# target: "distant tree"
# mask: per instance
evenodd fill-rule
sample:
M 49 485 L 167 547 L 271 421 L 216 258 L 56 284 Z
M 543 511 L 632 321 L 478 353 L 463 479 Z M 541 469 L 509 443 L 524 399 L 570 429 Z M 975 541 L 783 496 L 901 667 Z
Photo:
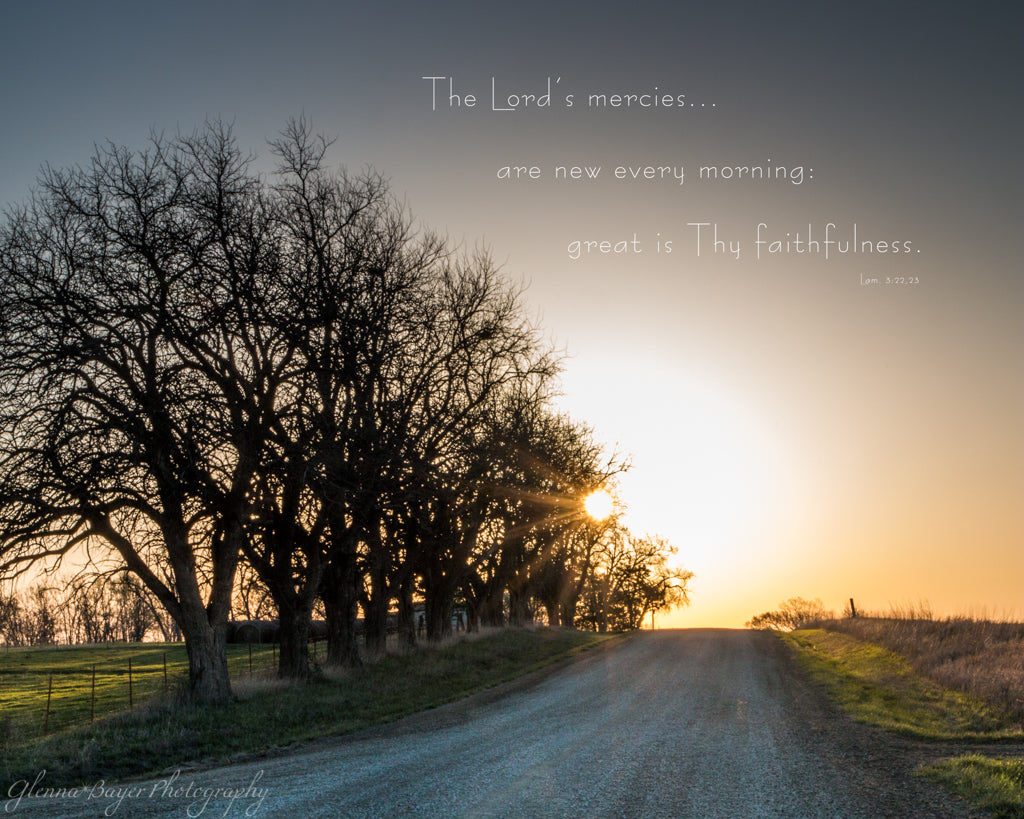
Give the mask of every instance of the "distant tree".
M 389 400 L 382 401 L 381 426 L 392 443 L 395 502 L 379 529 L 388 536 L 381 553 L 389 563 L 389 572 L 376 574 L 380 565 L 371 566 L 370 587 L 384 589 L 387 576 L 393 577 L 390 594 L 401 597 L 401 610 L 407 611 L 411 575 L 420 577 L 424 602 L 425 628 L 428 639 L 440 639 L 450 630 L 452 608 L 472 567 L 472 555 L 492 504 L 490 451 L 486 437 L 486 420 L 497 397 L 525 382 L 550 380 L 556 369 L 555 359 L 540 340 L 537 328 L 526 315 L 519 288 L 509 285 L 486 255 L 479 253 L 445 263 L 429 287 L 416 325 L 402 335 L 419 340 L 393 362 Z
M 162 631 L 160 619 L 161 608 L 154 601 L 150 592 L 128 572 L 120 571 L 111 576 L 104 574 L 77 577 L 65 583 L 58 605 L 62 621 L 62 639 L 68 643 L 98 643 L 114 641 L 142 642 L 154 631 Z
M 689 583 L 695 575 L 687 570 L 670 568 L 668 561 L 677 551 L 667 540 L 654 536 L 635 537 L 619 525 L 609 529 L 599 545 L 595 568 L 581 598 L 580 624 L 599 631 L 617 631 L 639 629 L 647 615 L 689 604 Z
M 593 521 L 581 506 L 584 497 L 629 466 L 615 455 L 607 456 L 589 427 L 553 410 L 546 402 L 524 402 L 516 395 L 497 418 L 495 432 L 501 444 L 497 461 L 503 470 L 496 483 L 505 534 L 498 577 L 511 581 L 515 601 L 522 606 L 531 598 L 543 607 L 549 624 L 574 626 L 577 602 L 594 564 L 593 553 L 602 533 L 613 521 Z
M 831 618 L 832 614 L 826 611 L 821 600 L 817 599 L 809 601 L 799 597 L 794 597 L 781 602 L 778 609 L 762 613 L 751 618 L 746 624 L 746 628 L 788 631 L 803 628 L 822 620 Z
M 68 643 L 103 643 L 117 639 L 117 613 L 114 608 L 112 597 L 108 592 L 103 576 L 96 577 L 78 577 L 71 580 L 66 584 L 61 608 L 64 634 Z
M 688 582 L 695 576 L 691 571 L 671 568 L 667 563 L 677 551 L 666 539 L 656 536 L 630 537 L 630 559 L 623 568 L 617 605 L 621 608 L 620 622 L 628 629 L 640 628 L 647 616 L 689 604 Z
M 53 591 L 42 583 L 37 583 L 24 594 L 27 605 L 23 605 L 23 610 L 26 614 L 25 621 L 25 643 L 31 645 L 53 645 L 58 643 L 58 620 L 56 611 Z
M 7 645 L 20 645 L 20 605 L 15 595 L 0 586 L 0 640 Z
M 60 637 L 59 604 L 54 591 L 42 582 L 39 582 L 20 592 L 12 587 L 5 593 L 0 593 L 0 636 L 7 645 L 49 645 L 58 643 Z
M 30 644 L 29 634 L 30 630 L 29 623 L 33 613 L 26 607 L 24 596 L 17 593 L 12 584 L 3 584 L 6 589 L 0 588 L 0 637 L 6 645 L 17 646 Z
M 157 625 L 157 619 L 154 614 L 154 609 L 144 586 L 129 573 L 122 572 L 108 584 L 112 595 L 114 608 L 117 613 L 117 639 L 126 642 L 142 642 Z
M 58 575 L 52 575 L 20 591 L 16 584 L 4 584 L 6 588 L 0 592 L 0 641 L 10 644 L 66 644 L 99 643 L 117 641 L 140 642 L 157 633 L 167 641 L 181 639 L 169 617 L 145 586 L 130 574 L 121 571 L 114 574 L 81 573 L 69 579 Z

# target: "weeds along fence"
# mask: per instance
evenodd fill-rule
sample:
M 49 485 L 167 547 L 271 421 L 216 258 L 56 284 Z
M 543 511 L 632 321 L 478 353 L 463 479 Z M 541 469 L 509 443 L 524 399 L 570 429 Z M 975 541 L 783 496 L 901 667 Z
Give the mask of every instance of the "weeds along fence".
M 83 725 L 115 713 L 126 713 L 161 698 L 176 696 L 187 681 L 187 657 L 183 643 L 143 644 L 0 648 L 0 747 Z M 277 668 L 277 644 L 242 644 L 227 645 L 229 670 L 233 680 L 275 675 Z M 314 642 L 310 648 L 314 663 L 317 658 L 318 646 Z

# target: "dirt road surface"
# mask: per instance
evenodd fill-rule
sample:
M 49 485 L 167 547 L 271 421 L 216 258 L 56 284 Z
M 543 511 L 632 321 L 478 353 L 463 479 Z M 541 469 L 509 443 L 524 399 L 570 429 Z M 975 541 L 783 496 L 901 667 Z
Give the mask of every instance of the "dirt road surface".
M 410 817 L 623 818 L 858 817 L 950 818 L 979 816 L 934 785 L 911 775 L 917 764 L 942 752 L 851 723 L 798 671 L 783 645 L 769 633 L 697 629 L 639 633 L 542 675 L 379 729 L 240 764 L 202 771 L 185 770 L 145 782 L 95 784 L 66 798 L 40 796 L 46 780 L 18 802 L 18 787 L 2 795 L 7 816 L 234 817 Z

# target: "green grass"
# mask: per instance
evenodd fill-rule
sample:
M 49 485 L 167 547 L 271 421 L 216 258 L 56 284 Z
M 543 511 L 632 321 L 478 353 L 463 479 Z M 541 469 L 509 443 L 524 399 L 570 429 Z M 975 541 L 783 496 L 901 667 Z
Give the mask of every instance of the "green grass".
M 235 680 L 235 700 L 227 706 L 205 707 L 179 705 L 173 696 L 154 695 L 146 706 L 129 713 L 123 711 L 91 724 L 63 728 L 50 736 L 25 739 L 14 732 L 0 730 L 0 784 L 30 778 L 44 768 L 50 785 L 72 785 L 101 777 L 110 780 L 138 776 L 189 763 L 223 761 L 325 736 L 334 736 L 388 722 L 416 712 L 450 702 L 517 677 L 584 650 L 606 639 L 607 635 L 561 630 L 503 630 L 478 639 L 467 639 L 446 648 L 387 657 L 358 671 L 327 673 L 307 684 L 284 683 L 267 677 Z M 57 675 L 57 667 L 72 666 L 42 655 L 37 665 Z M 162 646 L 151 650 L 160 655 L 159 673 L 162 686 Z M 31 697 L 31 709 L 38 709 L 38 689 Z M 147 646 L 120 646 L 124 649 L 149 650 Z M 89 650 L 78 659 L 85 658 L 91 669 Z
M 1024 759 L 994 759 L 972 754 L 944 760 L 920 769 L 920 774 L 939 783 L 978 806 L 989 811 L 998 819 L 1009 819 L 1013 817 L 1024 817 Z
M 800 661 L 813 678 L 823 683 L 830 694 L 855 720 L 877 726 L 889 731 L 922 738 L 948 740 L 967 740 L 1022 739 L 1024 735 L 1008 716 L 967 694 L 951 690 L 926 679 L 914 671 L 905 659 L 877 645 L 859 640 L 849 635 L 820 629 L 810 629 L 781 634 L 782 638 L 794 648 Z
M 1007 713 L 1019 723 L 1024 724 L 1024 623 L 972 619 L 964 617 L 949 617 L 942 619 L 920 619 L 901 615 L 886 617 L 857 616 L 819 623 L 821 627 L 882 646 L 905 658 L 920 674 L 943 686 L 968 693 Z
M 0 649 L 0 744 L 6 736 L 22 742 L 42 736 L 44 732 L 55 733 L 139 706 L 155 697 L 177 691 L 187 678 L 187 659 L 184 645 L 180 643 L 154 643 L 136 644 L 112 643 L 103 645 L 12 648 Z M 232 645 L 227 648 L 232 679 L 243 680 L 250 674 L 248 645 Z M 252 674 L 266 674 L 275 663 L 273 646 L 252 646 Z M 131 678 L 129 682 L 129 661 L 131 665 Z
M 932 740 L 983 741 L 1024 739 L 1024 734 L 1011 716 L 970 695 L 941 686 L 917 673 L 903 657 L 878 645 L 838 632 L 811 628 L 778 635 L 794 649 L 801 664 L 855 720 L 901 734 Z M 1024 817 L 1024 760 L 968 755 L 945 760 L 919 769 L 918 774 L 934 780 L 997 817 Z

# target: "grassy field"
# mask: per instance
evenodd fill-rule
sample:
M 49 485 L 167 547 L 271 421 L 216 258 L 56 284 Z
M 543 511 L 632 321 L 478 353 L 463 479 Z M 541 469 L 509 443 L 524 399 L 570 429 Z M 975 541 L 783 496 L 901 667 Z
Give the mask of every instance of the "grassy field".
M 248 676 L 248 648 L 237 646 L 245 655 L 234 657 L 236 697 L 228 706 L 206 707 L 182 706 L 172 692 L 162 694 L 162 653 L 167 650 L 170 675 L 171 647 L 121 646 L 114 650 L 114 669 L 121 660 L 117 650 L 149 652 L 149 668 L 157 665 L 155 689 L 146 703 L 129 713 L 125 694 L 118 711 L 90 724 L 87 711 L 84 723 L 52 730 L 48 736 L 21 734 L 15 729 L 0 737 L 0 785 L 27 778 L 45 768 L 48 783 L 72 785 L 101 777 L 112 781 L 188 764 L 223 761 L 325 736 L 333 736 L 379 724 L 449 702 L 512 679 L 589 648 L 607 639 L 608 635 L 562 630 L 503 630 L 441 648 L 385 658 L 356 672 L 326 672 L 309 684 L 282 683 L 265 674 Z M 62 649 L 56 649 L 57 661 L 46 650 L 26 650 L 26 666 L 41 669 L 36 673 L 22 671 L 31 721 L 39 721 L 39 679 L 73 664 L 61 662 Z M 89 699 L 92 659 L 87 648 L 82 655 L 90 674 L 76 673 L 67 693 L 72 700 Z M 113 706 L 126 682 L 113 673 L 109 703 Z M 6 670 L 17 649 L 4 656 L 4 678 L 18 676 Z M 259 658 L 269 665 L 270 657 L 264 652 Z M 93 653 L 108 650 L 94 646 Z
M 1024 734 L 1010 716 L 969 695 L 943 687 L 916 673 L 904 658 L 882 647 L 845 634 L 822 629 L 807 629 L 784 634 L 783 638 L 796 648 L 803 664 L 812 677 L 823 683 L 831 695 L 855 720 L 878 726 L 888 731 L 929 739 L 987 740 L 1013 738 L 1024 739 Z
M 905 658 L 917 672 L 943 686 L 961 691 L 1011 715 L 1016 721 L 1024 723 L 1024 624 L 960 618 L 928 619 L 897 617 L 856 617 L 822 623 L 829 631 L 837 631 L 883 646 Z
M 1003 640 L 991 640 L 977 644 L 954 632 L 951 647 L 933 636 L 942 632 L 927 625 L 913 627 L 902 621 L 887 638 L 877 624 L 868 629 L 847 628 L 807 629 L 780 635 L 796 652 L 802 665 L 854 719 L 905 735 L 937 740 L 1013 742 L 1019 752 L 1024 732 L 1019 710 L 1005 707 L 1006 697 L 1001 689 L 961 683 L 958 690 L 924 675 L 918 668 L 974 667 L 969 679 L 1003 678 L 1007 668 Z M 971 754 L 948 759 L 922 769 L 919 774 L 935 780 L 998 817 L 1024 817 L 1024 759 L 997 759 Z M 968 633 L 992 633 L 987 625 L 964 621 L 959 628 Z M 978 670 L 985 666 L 986 646 L 992 670 L 987 676 Z M 907 636 L 933 634 L 930 644 Z M 914 661 L 885 646 L 899 647 L 914 657 Z M 928 659 L 943 654 L 954 657 L 944 663 Z M 850 632 L 869 633 L 875 641 L 864 640 Z M 1011 690 L 1023 680 L 1010 674 Z M 1012 634 L 1013 628 L 996 631 L 1002 635 Z M 956 662 L 968 652 L 970 662 Z M 990 693 L 985 699 L 974 692 L 981 690 Z
M 188 660 L 182 643 L 152 643 L 136 644 L 112 643 L 103 645 L 11 648 L 0 648 L 0 743 L 25 742 L 49 733 L 55 733 L 142 705 L 156 697 L 175 693 L 186 681 Z M 231 645 L 228 650 L 232 680 L 242 681 L 251 676 L 263 676 L 273 671 L 276 661 L 276 647 Z

